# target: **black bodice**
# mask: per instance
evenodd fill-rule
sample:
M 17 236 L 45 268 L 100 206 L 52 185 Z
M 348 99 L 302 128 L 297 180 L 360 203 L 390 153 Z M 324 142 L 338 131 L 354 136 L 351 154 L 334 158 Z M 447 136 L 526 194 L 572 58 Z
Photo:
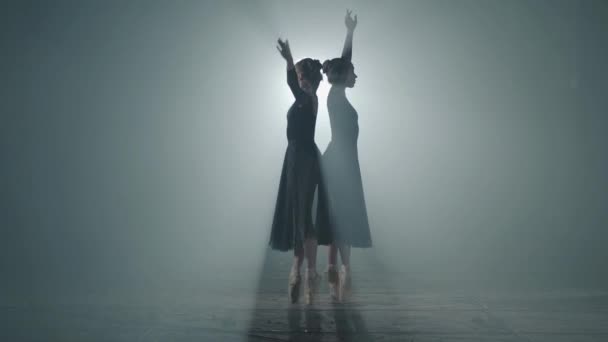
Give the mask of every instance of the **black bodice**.
M 317 98 L 308 94 L 301 89 L 298 84 L 297 76 L 295 69 L 287 70 L 287 82 L 295 97 L 295 101 L 290 108 L 287 115 L 287 137 L 289 141 L 308 142 L 314 142 L 316 120 L 317 116 Z

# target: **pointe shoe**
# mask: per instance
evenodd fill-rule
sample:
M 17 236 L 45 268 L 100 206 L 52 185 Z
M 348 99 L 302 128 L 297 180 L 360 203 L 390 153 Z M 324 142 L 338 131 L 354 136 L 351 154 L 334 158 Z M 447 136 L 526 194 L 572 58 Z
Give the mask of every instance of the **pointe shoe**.
M 330 298 L 332 302 L 338 302 L 339 300 L 339 274 L 335 266 L 331 265 L 332 266 L 329 266 L 327 270 L 327 274 L 329 289 Z
M 313 303 L 321 278 L 318 273 L 315 272 L 311 274 L 311 272 L 307 271 L 306 276 L 306 285 L 305 296 L 306 304 L 310 305 Z
M 352 293 L 352 282 L 351 273 L 349 269 L 347 272 L 346 267 L 342 266 L 342 270 L 340 271 L 339 282 L 340 280 L 339 293 L 340 301 L 343 302 L 350 300 Z
M 299 299 L 301 283 L 301 277 L 299 273 L 296 273 L 292 271 L 289 276 L 288 289 L 288 293 L 291 303 L 297 303 Z

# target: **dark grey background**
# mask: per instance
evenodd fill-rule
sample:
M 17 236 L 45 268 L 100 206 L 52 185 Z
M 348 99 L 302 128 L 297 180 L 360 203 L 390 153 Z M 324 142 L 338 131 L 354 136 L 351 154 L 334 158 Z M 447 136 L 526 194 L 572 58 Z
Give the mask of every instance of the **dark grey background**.
M 289 38 L 295 58 L 313 57 L 322 60 L 338 56 L 344 41 L 344 8 L 352 8 L 360 20 L 355 34 L 353 59 L 359 79 L 356 87 L 346 93 L 359 113 L 360 130 L 359 153 L 374 243 L 373 254 L 391 270 L 423 274 L 445 283 L 465 278 L 485 284 L 607 287 L 608 197 L 608 99 L 608 4 L 604 1 L 342 1 L 302 3 L 282 1 L 35 1 L 3 2 L 0 9 L 0 301 L 47 300 L 60 295 L 134 293 L 149 289 L 220 288 L 219 274 L 230 272 L 255 286 L 266 247 L 285 145 L 285 115 L 292 99 L 285 80 L 285 66 L 274 46 L 278 36 Z M 317 131 L 318 146 L 323 150 L 330 138 L 326 107 L 320 107 Z M 324 83 L 318 91 L 322 102 L 329 87 Z M 324 264 L 326 249 L 320 249 L 320 265 Z

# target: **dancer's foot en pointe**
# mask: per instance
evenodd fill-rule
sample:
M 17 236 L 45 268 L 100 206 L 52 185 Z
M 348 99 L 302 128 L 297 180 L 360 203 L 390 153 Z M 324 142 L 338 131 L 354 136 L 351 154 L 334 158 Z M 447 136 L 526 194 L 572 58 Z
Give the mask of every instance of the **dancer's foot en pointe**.
M 290 273 L 289 277 L 288 288 L 289 300 L 290 298 L 291 303 L 297 303 L 299 299 L 301 283 L 301 277 L 298 271 L 292 270 Z
M 306 273 L 306 283 L 305 296 L 306 304 L 310 305 L 313 304 L 320 282 L 321 278 L 319 274 L 314 270 L 308 269 Z
M 330 300 L 335 303 L 339 301 L 339 275 L 338 270 L 337 270 L 335 265 L 332 264 L 328 266 L 327 273 L 328 282 L 329 288 Z
M 339 280 L 340 284 L 339 291 L 340 302 L 345 302 L 349 301 L 352 295 L 352 280 L 351 275 L 350 268 L 342 265 L 342 269 L 340 273 Z

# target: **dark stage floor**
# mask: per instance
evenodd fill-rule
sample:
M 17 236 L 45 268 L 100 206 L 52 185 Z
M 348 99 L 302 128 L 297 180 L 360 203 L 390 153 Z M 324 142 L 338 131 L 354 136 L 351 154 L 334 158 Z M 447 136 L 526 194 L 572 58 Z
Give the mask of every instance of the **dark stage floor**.
M 499 291 L 481 291 L 465 288 L 453 289 L 425 286 L 411 275 L 393 273 L 374 263 L 372 258 L 354 257 L 359 266 L 354 274 L 355 294 L 354 303 L 338 305 L 329 303 L 325 282 L 318 301 L 314 306 L 288 305 L 286 295 L 286 273 L 290 261 L 287 255 L 268 252 L 257 291 L 251 289 L 247 290 L 228 280 L 222 291 L 202 293 L 176 293 L 174 301 L 172 292 L 158 298 L 140 302 L 114 300 L 82 300 L 77 303 L 3 305 L 0 310 L 0 341 L 267 341 L 549 341 L 553 342 L 592 341 L 608 341 L 608 293 L 596 290 L 574 289 Z

